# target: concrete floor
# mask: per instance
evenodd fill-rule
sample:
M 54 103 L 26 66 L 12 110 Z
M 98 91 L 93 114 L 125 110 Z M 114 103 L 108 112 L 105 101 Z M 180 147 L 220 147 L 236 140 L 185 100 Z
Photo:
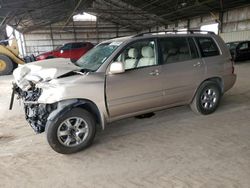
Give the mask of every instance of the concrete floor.
M 225 94 L 220 107 L 214 114 L 207 116 L 200 116 L 195 114 L 187 107 L 179 107 L 158 112 L 151 119 L 139 119 L 131 118 L 116 122 L 109 126 L 105 131 L 98 134 L 91 148 L 73 155 L 63 155 L 55 153 L 46 142 L 45 134 L 36 135 L 24 119 L 21 107 L 16 103 L 12 112 L 7 110 L 9 101 L 11 76 L 0 77 L 0 145 L 0 187 L 99 187 L 151 187 L 181 187 L 186 188 L 190 187 L 229 188 L 250 187 L 250 63 L 245 62 L 237 65 L 238 80 L 234 88 Z

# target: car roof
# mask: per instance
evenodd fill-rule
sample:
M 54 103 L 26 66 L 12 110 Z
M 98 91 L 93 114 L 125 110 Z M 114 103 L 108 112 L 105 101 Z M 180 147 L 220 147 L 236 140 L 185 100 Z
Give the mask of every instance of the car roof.
M 63 44 L 64 45 L 68 44 L 72 44 L 85 43 L 91 43 L 89 42 L 70 42 Z
M 141 33 L 134 35 L 127 36 L 115 38 L 101 42 L 103 43 L 120 42 L 129 41 L 127 40 L 134 39 L 143 39 L 150 38 L 167 37 L 180 36 L 178 37 L 189 36 L 197 36 L 199 37 L 210 36 L 210 37 L 216 34 L 214 32 L 199 30 L 187 30 L 183 31 L 173 30 L 167 30 L 163 31 L 149 32 Z
M 119 42 L 122 42 L 127 41 L 127 40 L 132 38 L 134 36 L 132 35 L 130 36 L 120 37 L 107 40 L 102 42 L 103 43 Z

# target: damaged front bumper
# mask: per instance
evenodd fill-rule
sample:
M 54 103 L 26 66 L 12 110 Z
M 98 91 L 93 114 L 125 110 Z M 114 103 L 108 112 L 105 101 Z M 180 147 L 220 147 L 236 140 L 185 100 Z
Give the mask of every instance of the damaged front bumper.
M 51 104 L 42 104 L 37 102 L 37 101 L 40 96 L 42 92 L 42 89 L 33 87 L 27 91 L 24 91 L 19 88 L 16 84 L 13 84 L 13 90 L 10 104 L 10 108 L 11 110 L 14 98 L 14 94 L 17 94 L 17 98 L 23 100 L 25 114 L 25 118 L 36 133 L 41 133 L 45 131 L 45 128 L 49 114 L 57 108 L 57 103 Z

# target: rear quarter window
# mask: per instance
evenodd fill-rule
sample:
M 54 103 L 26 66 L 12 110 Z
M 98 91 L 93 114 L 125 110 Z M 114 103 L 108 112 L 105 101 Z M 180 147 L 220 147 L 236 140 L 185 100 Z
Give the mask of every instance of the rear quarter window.
M 219 49 L 214 40 L 210 37 L 197 37 L 195 38 L 199 47 L 202 57 L 207 57 L 216 56 L 220 55 L 220 53 Z

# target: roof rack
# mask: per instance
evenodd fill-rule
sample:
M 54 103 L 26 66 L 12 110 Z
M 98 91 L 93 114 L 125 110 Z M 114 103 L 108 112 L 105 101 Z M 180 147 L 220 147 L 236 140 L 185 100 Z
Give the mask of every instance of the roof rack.
M 215 33 L 211 31 L 201 30 L 197 30 L 193 29 L 189 30 L 178 30 L 172 29 L 174 30 L 165 30 L 150 32 L 139 33 L 139 34 L 133 36 L 133 37 L 137 37 L 142 36 L 148 34 L 155 34 L 166 33 L 164 34 L 171 33 L 169 34 L 175 33 L 173 34 L 182 33 L 187 33 L 191 34 L 198 33 L 203 33 L 212 34 L 214 35 Z

